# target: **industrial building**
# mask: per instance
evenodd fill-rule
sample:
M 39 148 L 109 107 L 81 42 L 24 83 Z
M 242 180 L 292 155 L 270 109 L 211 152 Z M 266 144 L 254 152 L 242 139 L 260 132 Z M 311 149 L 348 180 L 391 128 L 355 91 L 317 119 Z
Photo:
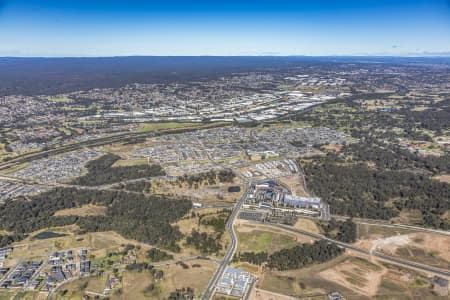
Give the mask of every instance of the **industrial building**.
M 294 196 L 284 187 L 274 181 L 267 181 L 253 184 L 249 190 L 249 196 L 246 204 L 253 204 L 259 206 L 257 207 L 262 209 L 281 208 L 286 208 L 299 209 L 299 211 L 307 209 L 318 210 L 321 208 L 321 199 L 318 197 Z
M 227 268 L 217 286 L 217 292 L 228 295 L 241 298 L 245 298 L 249 292 L 251 287 L 255 280 L 255 277 L 251 274 L 247 272 L 231 267 L 227 267 Z

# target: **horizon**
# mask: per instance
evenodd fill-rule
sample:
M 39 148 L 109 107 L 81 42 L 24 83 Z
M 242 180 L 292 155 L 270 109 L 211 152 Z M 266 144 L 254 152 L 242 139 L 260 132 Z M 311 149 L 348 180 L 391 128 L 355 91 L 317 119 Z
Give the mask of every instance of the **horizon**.
M 371 58 L 450 58 L 450 52 L 445 52 L 439 53 L 418 53 L 392 55 L 393 54 L 377 55 L 349 55 L 309 55 L 294 54 L 290 55 L 247 55 L 123 55 L 101 56 L 12 56 L 0 56 L 0 58 L 12 58 L 35 59 L 65 59 L 100 58 L 144 58 L 148 57 L 161 58 L 177 57 L 196 58 L 234 58 L 232 57 L 240 58 L 251 57 L 259 58 L 257 57 L 264 58 L 264 57 L 271 58 L 290 58 L 288 57 L 297 58 Z
M 110 1 L 97 0 L 88 2 L 71 0 L 65 1 L 43 0 L 5 0 L 0 2 L 0 57 L 102 57 L 157 56 L 398 56 L 450 56 L 450 0 L 427 1 L 423 0 L 367 1 L 294 1 L 290 0 L 272 1 L 210 1 L 198 0 L 189 2 L 180 0 L 164 1 L 158 0 L 149 2 L 116 0 Z

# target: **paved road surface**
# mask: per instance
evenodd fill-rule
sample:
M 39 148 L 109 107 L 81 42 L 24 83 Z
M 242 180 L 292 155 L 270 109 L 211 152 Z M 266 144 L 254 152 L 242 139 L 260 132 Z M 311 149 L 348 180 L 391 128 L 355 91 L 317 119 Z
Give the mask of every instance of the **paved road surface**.
M 418 270 L 425 271 L 436 275 L 443 276 L 450 278 L 450 270 L 442 269 L 405 260 L 386 255 L 376 251 L 371 251 L 360 248 L 347 243 L 345 243 L 331 239 L 321 235 L 312 233 L 297 229 L 291 226 L 279 224 L 270 224 L 270 225 L 266 223 L 266 225 L 282 229 L 306 236 L 316 239 L 321 239 L 353 251 L 370 256 L 373 256 L 384 260 L 390 262 L 395 263 L 400 265 Z
M 231 243 L 224 258 L 217 269 L 210 281 L 202 297 L 203 300 L 209 300 L 213 297 L 215 290 L 217 284 L 220 279 L 231 261 L 237 249 L 237 245 L 238 245 L 236 236 L 233 225 L 239 211 L 247 196 L 248 190 L 247 186 L 243 195 L 235 205 L 228 220 L 226 225 L 226 229 L 229 234 L 231 239 Z

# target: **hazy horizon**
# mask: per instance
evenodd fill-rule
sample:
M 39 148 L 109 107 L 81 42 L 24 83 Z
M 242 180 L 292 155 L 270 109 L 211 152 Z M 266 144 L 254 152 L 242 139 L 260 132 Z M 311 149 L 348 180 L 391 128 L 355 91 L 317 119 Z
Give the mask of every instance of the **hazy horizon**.
M 5 0 L 0 2 L 0 56 L 17 57 L 105 57 L 138 56 L 433 56 L 450 55 L 450 2 L 446 0 L 425 1 L 421 0 L 407 1 L 403 0 L 387 1 L 332 1 L 328 0 L 312 1 L 294 1 L 290 0 L 270 1 L 203 1 L 125 1 L 121 0 L 99 1 Z

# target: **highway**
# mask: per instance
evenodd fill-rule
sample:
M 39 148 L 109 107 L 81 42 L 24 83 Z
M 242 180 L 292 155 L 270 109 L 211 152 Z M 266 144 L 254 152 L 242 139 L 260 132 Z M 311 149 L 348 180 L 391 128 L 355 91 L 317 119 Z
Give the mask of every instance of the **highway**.
M 217 283 L 222 276 L 233 257 L 237 249 L 238 244 L 235 231 L 234 230 L 234 222 L 237 216 L 239 211 L 247 196 L 248 190 L 248 185 L 245 191 L 241 198 L 236 203 L 230 215 L 226 224 L 226 229 L 229 234 L 231 239 L 231 243 L 227 250 L 227 252 L 219 266 L 216 270 L 202 296 L 201 300 L 209 300 L 213 297 Z
M 21 155 L 13 158 L 0 164 L 0 171 L 6 170 L 25 162 L 30 162 L 34 160 L 53 155 L 65 153 L 84 148 L 85 147 L 96 147 L 119 142 L 124 140 L 142 137 L 147 137 L 158 136 L 168 134 L 173 134 L 204 129 L 208 129 L 231 125 L 231 123 L 216 122 L 218 123 L 211 123 L 196 127 L 189 127 L 173 129 L 166 129 L 144 132 L 129 132 L 121 133 L 74 143 L 62 145 L 52 149 L 46 150 L 42 150 Z
M 333 243 L 343 248 L 351 250 L 368 256 L 372 256 L 383 260 L 389 262 L 393 263 L 407 267 L 441 276 L 444 276 L 450 278 L 450 271 L 448 270 L 433 267 L 405 260 L 387 255 L 381 253 L 376 251 L 371 251 L 360 248 L 347 243 L 342 242 L 328 238 L 322 235 L 312 233 L 295 228 L 291 226 L 280 224 L 271 224 L 265 223 L 263 224 L 272 227 L 278 228 L 292 232 L 298 234 L 320 240 L 325 240 L 331 243 Z M 261 224 L 261 222 L 253 222 Z
M 389 223 L 389 221 L 383 220 L 379 220 L 359 218 L 352 218 L 353 222 L 360 224 L 375 225 L 385 227 L 396 228 L 410 230 L 418 231 L 427 232 L 443 235 L 448 236 L 450 236 L 450 231 L 446 231 L 437 229 L 416 226 L 403 224 Z M 337 220 L 345 220 L 351 218 L 346 216 L 332 215 L 332 218 L 334 218 Z

